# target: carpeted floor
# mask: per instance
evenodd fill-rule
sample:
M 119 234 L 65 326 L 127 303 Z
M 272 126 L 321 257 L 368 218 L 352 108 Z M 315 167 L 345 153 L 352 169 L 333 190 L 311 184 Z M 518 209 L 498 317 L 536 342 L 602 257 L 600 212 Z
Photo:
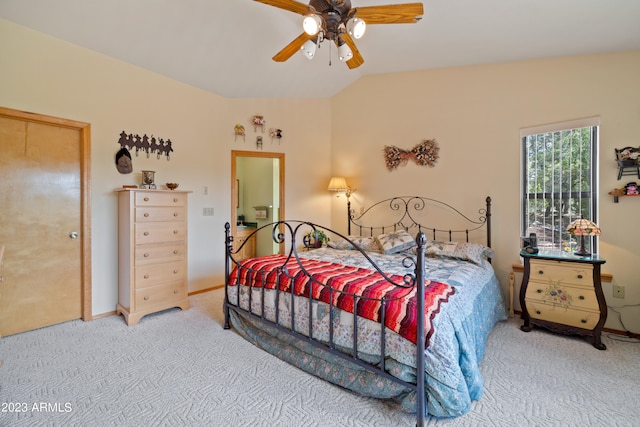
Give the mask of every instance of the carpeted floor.
M 121 317 L 112 316 L 88 322 L 75 321 L 0 339 L 0 426 L 347 426 L 414 426 L 415 418 L 383 402 L 354 395 L 287 365 L 249 344 L 232 331 L 222 329 L 222 289 L 191 297 L 192 308 L 185 311 L 175 309 L 144 317 L 137 326 L 127 327 Z M 482 370 L 485 377 L 485 393 L 468 414 L 456 419 L 428 419 L 427 425 L 448 426 L 637 426 L 640 392 L 640 345 L 602 337 L 608 350 L 600 352 L 580 338 L 557 336 L 540 330 L 524 333 L 519 330 L 520 320 L 512 319 L 496 326 L 489 338 Z

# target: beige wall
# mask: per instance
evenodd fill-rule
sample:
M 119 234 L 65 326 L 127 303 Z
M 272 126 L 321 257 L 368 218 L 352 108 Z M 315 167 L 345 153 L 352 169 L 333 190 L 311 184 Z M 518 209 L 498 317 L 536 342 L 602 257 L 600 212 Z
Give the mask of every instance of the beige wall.
M 263 114 L 267 121 L 265 132 L 272 126 L 284 129 L 280 145 L 265 138 L 264 151 L 285 152 L 286 188 L 285 201 L 288 213 L 295 217 L 303 217 L 303 212 L 313 212 L 314 221 L 325 223 L 329 221 L 330 195 L 321 190 L 320 183 L 329 179 L 330 113 L 328 100 L 294 100 L 262 99 L 229 100 L 14 24 L 0 19 L 0 106 L 86 122 L 92 125 L 92 154 L 91 158 L 93 311 L 95 315 L 114 311 L 117 298 L 117 208 L 113 190 L 125 184 L 139 184 L 141 169 L 156 170 L 156 183 L 180 182 L 180 189 L 192 190 L 189 201 L 189 292 L 223 284 L 224 223 L 229 220 L 231 210 L 230 201 L 231 150 L 255 150 L 255 132 L 249 121 L 254 114 Z M 133 156 L 134 172 L 128 176 L 117 173 L 114 162 L 119 134 L 124 131 L 172 139 L 174 151 L 170 160 Z M 243 122 L 247 130 L 246 142 L 234 141 L 234 126 Z M 214 217 L 201 215 L 205 206 L 214 208 Z M 203 194 L 203 186 L 208 186 L 208 195 Z
M 117 222 L 114 189 L 124 184 L 138 184 L 140 169 L 156 170 L 157 182 L 179 181 L 182 189 L 190 189 L 189 291 L 203 289 L 222 283 L 223 226 L 230 216 L 230 150 L 255 150 L 256 133 L 248 121 L 255 114 L 265 115 L 268 127 L 282 128 L 284 137 L 280 144 L 264 141 L 264 151 L 285 152 L 285 216 L 344 227 L 345 200 L 326 193 L 329 175 L 345 175 L 357 190 L 352 199 L 356 210 L 382 197 L 398 194 L 426 194 L 444 199 L 474 213 L 487 195 L 493 197 L 495 264 L 501 283 L 506 287 L 511 264 L 518 261 L 520 148 L 518 134 L 522 127 L 595 116 L 601 116 L 600 208 L 601 256 L 608 258 L 603 270 L 614 275 L 614 283 L 626 285 L 626 299 L 611 299 L 611 284 L 604 284 L 608 303 L 615 306 L 640 304 L 640 286 L 634 266 L 640 265 L 637 243 L 640 233 L 633 227 L 640 211 L 640 199 L 628 198 L 615 205 L 607 192 L 618 185 L 612 148 L 639 144 L 640 124 L 640 52 L 634 52 L 444 69 L 365 77 L 331 99 L 226 99 L 0 19 L 0 106 L 88 122 L 92 124 L 92 158 L 93 314 L 114 311 L 117 295 Z M 134 157 L 134 175 L 119 175 L 114 164 L 118 136 L 122 130 L 171 138 L 175 145 L 171 160 Z M 411 164 L 392 172 L 386 171 L 381 152 L 385 144 L 408 148 L 429 137 L 439 140 L 441 157 L 434 169 Z M 624 325 L 637 332 L 640 328 L 640 308 L 622 308 Z M 233 126 L 242 122 L 247 130 L 246 142 L 234 141 Z M 622 329 L 614 312 L 610 313 L 607 326 Z M 214 217 L 202 217 L 203 207 L 214 207 Z
M 604 293 L 610 306 L 635 305 L 621 309 L 625 327 L 640 332 L 640 281 L 637 271 L 640 261 L 638 217 L 640 210 L 640 198 L 621 199 L 617 205 L 607 193 L 634 178 L 629 176 L 617 182 L 617 168 L 614 159 L 614 147 L 640 146 L 640 51 L 632 52 L 430 70 L 419 72 L 364 77 L 332 99 L 332 173 L 348 177 L 357 191 L 352 199 L 356 209 L 372 201 L 400 193 L 430 195 L 463 206 L 466 212 L 474 213 L 488 194 L 493 200 L 495 266 L 503 287 L 507 286 L 512 263 L 518 262 L 519 236 L 520 128 L 594 116 L 601 116 L 600 153 L 600 201 L 599 224 L 603 231 L 600 241 L 600 255 L 608 260 L 602 270 L 614 274 L 614 283 L 626 285 L 626 299 L 612 299 L 611 284 L 604 284 Z M 436 138 L 440 146 L 440 158 L 435 168 L 421 167 L 411 163 L 390 173 L 385 168 L 382 153 L 385 144 L 409 149 L 422 140 Z M 333 201 L 332 218 L 334 223 L 344 216 L 344 199 Z M 622 329 L 616 314 L 610 311 L 606 327 Z

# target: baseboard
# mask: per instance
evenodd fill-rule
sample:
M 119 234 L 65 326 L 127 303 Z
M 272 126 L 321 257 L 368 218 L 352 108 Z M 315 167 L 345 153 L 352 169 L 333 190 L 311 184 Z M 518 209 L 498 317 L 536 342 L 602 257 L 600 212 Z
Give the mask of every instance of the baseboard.
M 215 290 L 224 288 L 224 285 L 218 285 L 212 287 L 188 293 L 188 296 L 191 296 L 200 294 Z M 117 314 L 117 313 L 114 309 L 114 311 L 107 312 L 92 316 L 91 320 L 112 316 Z
M 220 285 L 219 285 L 204 289 L 188 293 L 188 296 L 191 296 L 200 294 L 215 290 L 219 289 L 224 288 L 224 284 Z

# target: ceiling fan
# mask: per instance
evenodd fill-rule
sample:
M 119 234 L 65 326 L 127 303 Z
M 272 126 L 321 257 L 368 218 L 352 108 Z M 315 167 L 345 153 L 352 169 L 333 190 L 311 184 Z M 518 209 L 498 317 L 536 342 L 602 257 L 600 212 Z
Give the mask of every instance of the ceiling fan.
M 385 24 L 416 23 L 422 18 L 423 10 L 423 3 L 414 3 L 361 7 L 352 9 L 350 0 L 310 0 L 308 5 L 292 0 L 255 0 L 255 1 L 293 12 L 304 16 L 303 25 L 304 32 L 295 39 L 274 56 L 273 60 L 277 62 L 284 62 L 300 50 L 309 59 L 313 59 L 317 47 L 325 40 L 335 43 L 338 48 L 338 56 L 341 61 L 345 62 L 350 69 L 356 68 L 363 64 L 364 60 L 353 40 L 362 37 L 368 24 Z

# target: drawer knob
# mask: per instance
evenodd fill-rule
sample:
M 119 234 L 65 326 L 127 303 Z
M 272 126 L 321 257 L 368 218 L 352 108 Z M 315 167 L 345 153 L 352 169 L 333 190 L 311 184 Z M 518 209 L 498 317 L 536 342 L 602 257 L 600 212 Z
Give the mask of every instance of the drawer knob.
M 149 234 L 148 230 L 147 232 L 146 230 L 143 234 L 145 235 L 143 236 L 148 236 Z
M 145 296 L 144 299 L 145 301 L 149 300 L 149 296 Z
M 177 234 L 180 232 L 177 230 L 173 230 L 173 234 Z
M 174 217 L 178 217 L 179 215 L 176 211 L 173 215 Z
M 536 314 L 540 315 L 541 313 L 541 311 L 537 310 L 536 309 Z
M 175 268 L 173 271 L 174 274 L 177 274 L 178 272 L 177 268 L 176 270 Z
M 178 202 L 179 199 L 178 198 L 174 198 L 173 201 L 174 202 Z
M 173 253 L 174 254 L 178 254 L 178 250 L 174 250 Z
M 180 291 L 177 290 L 174 290 L 173 293 L 176 294 Z
M 545 273 L 541 270 L 540 269 L 538 273 L 541 275 Z
M 580 273 L 577 277 L 578 279 L 582 279 L 583 277 Z
M 147 275 L 146 273 L 144 276 L 144 279 L 148 279 L 149 277 L 148 273 Z
M 540 289 L 537 289 L 536 292 L 540 294 L 540 293 L 544 292 Z
M 149 217 L 149 213 L 147 212 L 145 212 L 144 215 L 144 217 Z
M 149 257 L 149 253 L 144 253 L 143 257 L 144 256 L 145 257 Z
M 145 202 L 148 202 L 149 200 L 148 196 L 147 198 L 146 196 L 144 199 Z
M 581 300 L 585 300 L 585 297 L 582 295 L 580 295 L 579 298 Z
M 587 320 L 585 319 L 581 319 L 581 323 L 585 324 L 586 322 L 587 324 Z

